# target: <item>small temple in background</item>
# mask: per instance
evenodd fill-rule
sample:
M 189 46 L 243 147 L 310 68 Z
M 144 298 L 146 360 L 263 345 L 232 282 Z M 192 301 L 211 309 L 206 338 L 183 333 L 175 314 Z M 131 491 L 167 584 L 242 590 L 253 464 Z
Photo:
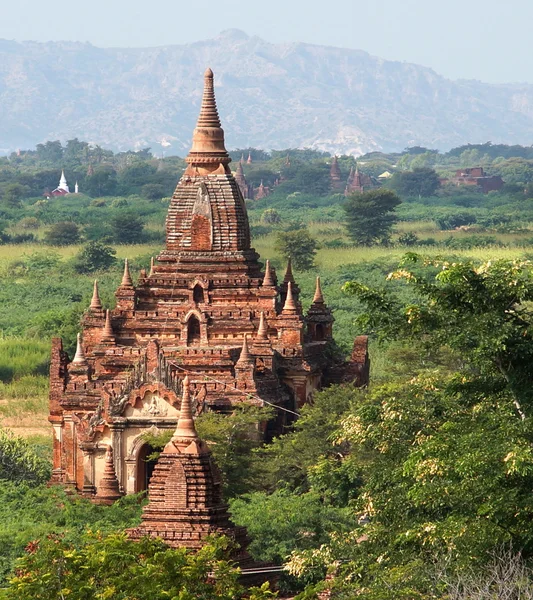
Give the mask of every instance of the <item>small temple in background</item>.
M 304 404 L 311 401 L 315 391 L 333 383 L 352 382 L 360 386 L 368 384 L 369 366 L 366 336 L 356 337 L 351 357 L 345 362 L 330 351 L 334 318 L 322 292 L 319 277 L 308 311 L 302 310 L 301 293 L 289 262 L 282 278 L 267 261 L 263 266 L 251 244 L 249 224 L 242 189 L 232 172 L 215 100 L 213 74 L 209 68 L 205 74 L 201 109 L 184 172 L 171 199 L 166 221 L 166 245 L 149 269 L 133 277 L 126 259 L 122 278 L 115 292 L 115 307 L 104 307 L 95 281 L 92 299 L 83 317 L 75 355 L 69 357 L 60 338 L 53 338 L 50 371 L 50 422 L 54 430 L 52 483 L 66 486 L 97 502 L 110 503 L 120 496 L 149 489 L 149 499 L 140 528 L 164 537 L 172 529 L 176 543 L 184 545 L 183 523 L 187 520 L 192 539 L 201 539 L 206 531 L 228 527 L 220 502 L 219 479 L 204 443 L 197 439 L 192 418 L 207 410 L 228 413 L 243 403 L 274 406 L 275 418 L 258 426 L 266 440 L 285 431 Z M 157 463 L 146 460 L 154 451 L 146 439 L 146 432 L 176 431 Z
M 340 168 L 338 162 L 336 154 L 333 158 L 330 168 L 330 188 L 332 192 L 342 192 L 344 188 L 344 185 L 342 181 L 342 177 Z
M 451 183 L 458 186 L 477 186 L 485 195 L 491 191 L 500 191 L 504 185 L 504 182 L 501 176 L 491 176 L 487 175 L 482 167 L 475 167 L 473 168 L 466 168 L 457 170 L 454 177 L 451 179 Z M 448 183 L 448 180 L 444 179 L 440 181 L 443 184 Z
M 368 175 L 360 173 L 357 163 L 356 166 L 351 168 L 346 185 L 344 194 L 347 196 L 353 193 L 360 193 L 367 191 L 376 187 L 376 182 Z
M 70 189 L 65 176 L 64 171 L 62 171 L 60 179 L 59 184 L 55 189 L 50 192 L 46 191 L 43 195 L 47 197 L 47 198 L 64 196 L 70 194 Z M 75 189 L 74 193 L 77 194 L 79 193 L 79 188 L 77 180 L 75 184 Z

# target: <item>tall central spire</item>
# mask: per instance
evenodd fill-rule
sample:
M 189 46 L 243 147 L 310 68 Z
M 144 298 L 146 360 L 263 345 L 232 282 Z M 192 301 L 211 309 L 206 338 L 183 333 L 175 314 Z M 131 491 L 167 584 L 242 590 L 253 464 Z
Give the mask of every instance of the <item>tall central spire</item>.
M 229 173 L 228 163 L 232 162 L 225 147 L 224 135 L 217 109 L 214 91 L 214 76 L 212 70 L 208 68 L 204 74 L 204 89 L 200 114 L 193 135 L 192 147 L 186 159 L 188 166 L 185 174 L 191 176 L 213 173 Z

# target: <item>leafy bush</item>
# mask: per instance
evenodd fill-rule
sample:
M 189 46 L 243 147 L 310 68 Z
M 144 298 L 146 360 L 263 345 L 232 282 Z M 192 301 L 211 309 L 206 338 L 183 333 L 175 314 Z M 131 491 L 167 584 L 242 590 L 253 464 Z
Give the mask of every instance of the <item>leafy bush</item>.
M 45 234 L 45 242 L 50 245 L 57 246 L 61 246 L 72 245 L 78 243 L 80 238 L 80 231 L 78 226 L 73 221 L 61 221 L 54 224 Z
M 111 247 L 96 241 L 91 241 L 76 255 L 73 262 L 73 266 L 76 272 L 82 274 L 86 274 L 101 270 L 106 270 L 113 266 L 116 262 L 116 251 Z
M 286 259 L 291 258 L 294 266 L 297 270 L 310 270 L 314 265 L 314 260 L 318 246 L 317 242 L 310 234 L 307 229 L 299 229 L 292 231 L 279 232 L 276 242 L 276 248 Z
M 48 460 L 35 452 L 32 447 L 26 439 L 16 436 L 11 432 L 0 428 L 0 480 L 6 480 L 19 483 L 24 482 L 34 485 L 45 483 L 50 478 L 51 472 L 51 466 Z
M 440 216 L 435 219 L 437 226 L 442 230 L 450 230 L 458 228 L 458 227 L 470 225 L 477 222 L 477 218 L 473 214 L 466 212 L 457 212 L 457 213 Z

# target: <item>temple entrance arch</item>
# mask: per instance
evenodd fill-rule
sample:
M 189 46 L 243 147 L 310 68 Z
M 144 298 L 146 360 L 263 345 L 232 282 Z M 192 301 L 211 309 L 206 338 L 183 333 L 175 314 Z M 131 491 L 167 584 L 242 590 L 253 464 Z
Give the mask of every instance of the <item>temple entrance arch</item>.
M 136 469 L 135 488 L 136 493 L 144 491 L 148 489 L 148 485 L 156 464 L 157 464 L 157 458 L 150 458 L 156 450 L 148 443 L 144 443 L 139 450 L 137 457 Z

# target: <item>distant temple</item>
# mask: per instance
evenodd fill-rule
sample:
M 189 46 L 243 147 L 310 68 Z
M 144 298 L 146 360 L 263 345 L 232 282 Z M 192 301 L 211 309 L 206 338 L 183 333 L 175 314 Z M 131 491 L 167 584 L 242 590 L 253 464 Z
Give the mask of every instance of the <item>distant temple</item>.
M 47 198 L 63 196 L 67 195 L 71 193 L 65 176 L 64 171 L 62 171 L 58 187 L 50 192 L 45 192 L 44 194 Z M 74 193 L 77 194 L 79 193 L 79 188 L 77 180 L 75 184 L 75 189 Z
M 332 192 L 339 192 L 343 190 L 344 185 L 342 181 L 342 177 L 340 169 L 336 155 L 333 158 L 330 168 L 330 188 Z
M 370 189 L 373 189 L 376 185 L 375 181 L 368 175 L 360 173 L 359 169 L 357 163 L 356 166 L 351 168 L 348 178 L 345 190 L 345 197 L 352 193 L 361 193 Z
M 52 482 L 70 487 L 97 502 L 110 503 L 120 496 L 149 489 L 149 499 L 139 531 L 148 531 L 184 546 L 186 539 L 199 541 L 206 532 L 229 526 L 220 503 L 220 483 L 206 446 L 196 436 L 191 418 L 207 410 L 227 413 L 243 403 L 274 406 L 276 417 L 260 426 L 265 438 L 281 433 L 316 390 L 333 383 L 346 381 L 365 386 L 370 375 L 366 336 L 356 338 L 351 359 L 344 362 L 331 353 L 333 317 L 317 280 L 315 293 L 307 313 L 302 310 L 299 291 L 290 263 L 281 282 L 267 260 L 264 268 L 250 242 L 250 229 L 242 192 L 229 167 L 230 162 L 215 102 L 213 72 L 206 70 L 202 105 L 186 167 L 171 200 L 166 221 L 166 245 L 147 273 L 143 269 L 135 282 L 126 261 L 114 308 L 104 308 L 95 282 L 92 300 L 83 318 L 75 356 L 71 359 L 64 350 L 61 338 L 53 338 L 50 371 L 50 420 L 54 433 Z M 173 440 L 165 449 L 157 465 L 146 459 L 154 451 L 145 438 L 146 432 L 175 431 Z
M 481 190 L 485 194 L 491 191 L 498 191 L 502 189 L 504 182 L 500 176 L 489 176 L 485 174 L 483 167 L 460 169 L 456 171 L 455 176 L 451 181 L 454 184 L 458 186 L 464 185 L 469 186 L 478 186 Z
M 237 163 L 237 167 L 234 176 L 238 186 L 244 199 L 248 199 L 253 198 L 253 186 L 247 182 L 244 173 L 242 165 L 244 162 L 242 155 L 241 160 Z
M 258 188 L 254 189 L 254 198 L 255 200 L 259 200 L 265 198 L 270 195 L 270 188 L 266 186 L 264 186 L 262 179 Z

